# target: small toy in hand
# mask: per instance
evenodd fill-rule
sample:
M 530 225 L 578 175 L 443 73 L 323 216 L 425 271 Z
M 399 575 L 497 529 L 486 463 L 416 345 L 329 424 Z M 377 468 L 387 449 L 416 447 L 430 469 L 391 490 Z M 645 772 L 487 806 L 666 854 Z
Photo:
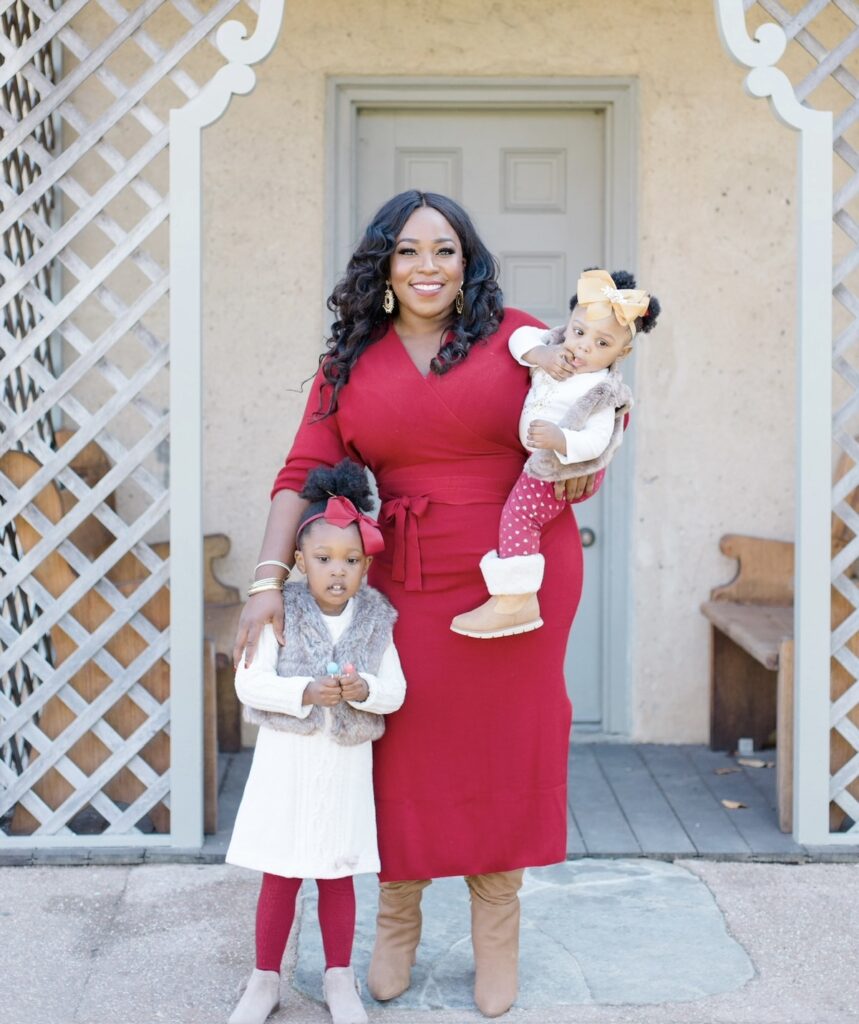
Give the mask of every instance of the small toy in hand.
M 327 663 L 325 671 L 327 675 L 334 677 L 340 686 L 341 693 L 345 699 L 353 699 L 364 700 L 369 691 L 365 682 L 355 675 L 356 671 L 354 664 L 350 662 L 345 663 L 342 667 L 336 662 L 332 660 Z M 357 695 L 362 691 L 355 692 L 355 686 L 358 681 L 365 687 L 364 696 Z M 347 688 L 344 692 L 344 681 Z

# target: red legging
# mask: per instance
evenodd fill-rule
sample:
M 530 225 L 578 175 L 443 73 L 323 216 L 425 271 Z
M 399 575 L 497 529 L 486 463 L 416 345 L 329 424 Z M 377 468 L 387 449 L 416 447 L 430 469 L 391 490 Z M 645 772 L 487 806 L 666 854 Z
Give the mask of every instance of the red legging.
M 256 966 L 258 970 L 279 972 L 283 955 L 294 918 L 296 898 L 303 880 L 264 873 L 257 906 L 256 921 Z M 356 913 L 353 877 L 347 876 L 334 879 L 318 879 L 318 914 L 327 968 L 350 966 L 354 934 Z
M 541 532 L 544 526 L 567 508 L 567 501 L 554 498 L 554 483 L 537 479 L 522 471 L 502 510 L 499 531 L 498 556 L 503 559 L 515 556 L 537 554 L 540 550 Z

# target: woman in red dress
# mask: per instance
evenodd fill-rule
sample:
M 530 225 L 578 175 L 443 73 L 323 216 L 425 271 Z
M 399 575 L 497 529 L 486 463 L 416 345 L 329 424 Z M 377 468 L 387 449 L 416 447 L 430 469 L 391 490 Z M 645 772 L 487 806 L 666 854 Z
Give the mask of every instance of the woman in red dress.
M 471 892 L 476 1004 L 487 1017 L 506 1012 L 516 997 L 520 890 L 523 868 L 560 862 L 566 855 L 566 776 L 571 710 L 563 673 L 564 651 L 582 588 L 582 552 L 573 515 L 558 517 L 544 533 L 545 576 L 541 591 L 542 630 L 486 643 L 451 632 L 451 618 L 481 601 L 485 593 L 478 560 L 496 541 L 501 508 L 527 456 L 518 439 L 518 419 L 529 384 L 528 371 L 509 356 L 507 340 L 515 328 L 539 322 L 515 309 L 503 309 L 494 262 L 462 208 L 446 197 L 413 191 L 392 198 L 372 219 L 328 305 L 338 317 L 292 449 L 277 477 L 260 560 L 292 561 L 295 527 L 303 505 L 298 495 L 309 469 L 348 457 L 372 469 L 378 483 L 386 548 L 370 567 L 370 583 L 386 594 L 400 613 L 394 635 L 409 689 L 405 703 L 374 748 L 374 779 L 382 872 L 377 937 L 367 984 L 376 999 L 391 999 L 407 989 L 421 928 L 420 893 L 433 877 L 463 874 Z M 259 630 L 269 620 L 281 636 L 283 606 L 278 593 L 262 593 L 248 599 L 237 640 L 237 654 L 252 659 Z M 594 490 L 594 480 L 568 482 L 571 501 Z M 272 576 L 271 564 L 256 573 Z

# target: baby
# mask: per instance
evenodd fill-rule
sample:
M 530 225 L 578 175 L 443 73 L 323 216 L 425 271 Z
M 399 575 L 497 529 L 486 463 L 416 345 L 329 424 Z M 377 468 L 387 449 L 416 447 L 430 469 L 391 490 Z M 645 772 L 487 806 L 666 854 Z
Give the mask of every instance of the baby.
M 510 336 L 509 349 L 518 362 L 532 367 L 531 384 L 520 419 L 520 440 L 531 453 L 502 511 L 497 551 L 489 551 L 479 564 L 491 598 L 479 607 L 456 616 L 451 624 L 452 631 L 475 638 L 493 638 L 527 632 L 542 626 L 537 592 L 543 580 L 544 558 L 539 552 L 541 529 L 569 506 L 566 500 L 555 498 L 554 482 L 593 474 L 607 465 L 622 440 L 624 415 L 632 407 L 631 393 L 622 380 L 618 363 L 630 353 L 635 334 L 652 330 L 660 309 L 658 299 L 636 288 L 632 274 L 590 268 L 579 278 L 568 324 L 546 331 L 532 326 L 521 327 Z

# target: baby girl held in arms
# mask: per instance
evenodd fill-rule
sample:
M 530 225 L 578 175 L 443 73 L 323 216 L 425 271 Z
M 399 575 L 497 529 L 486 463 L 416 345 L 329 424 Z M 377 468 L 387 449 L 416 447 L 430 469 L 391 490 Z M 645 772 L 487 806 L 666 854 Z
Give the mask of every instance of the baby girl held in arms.
M 509 337 L 509 351 L 517 361 L 532 368 L 531 384 L 520 419 L 520 440 L 531 454 L 502 511 L 497 550 L 489 551 L 479 564 L 491 598 L 479 607 L 455 616 L 450 627 L 456 633 L 481 639 L 508 636 L 539 628 L 542 624 L 537 593 L 543 581 L 544 560 L 540 552 L 541 529 L 569 506 L 565 499 L 556 497 L 556 482 L 590 475 L 605 467 L 622 441 L 624 418 L 632 403 L 631 393 L 620 377 L 619 362 L 631 352 L 634 335 L 651 331 L 661 308 L 657 299 L 635 288 L 635 279 L 630 273 L 590 269 L 582 273 L 570 303 L 571 317 L 567 324 L 547 331 L 531 326 L 520 327 Z

